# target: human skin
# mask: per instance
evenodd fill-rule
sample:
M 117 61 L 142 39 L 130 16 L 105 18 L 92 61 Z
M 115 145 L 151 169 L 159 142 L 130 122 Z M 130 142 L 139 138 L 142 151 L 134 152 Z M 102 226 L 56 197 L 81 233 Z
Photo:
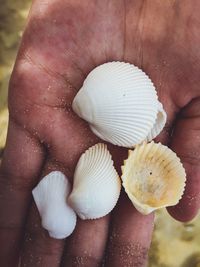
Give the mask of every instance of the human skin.
M 49 237 L 47 233 L 41 226 L 38 212 L 32 200 L 31 191 L 41 177 L 53 170 L 61 170 L 72 180 L 75 166 L 81 154 L 89 147 L 100 141 L 89 129 L 88 124 L 75 115 L 71 108 L 72 101 L 88 73 L 97 66 L 108 61 L 123 61 L 132 63 L 143 69 L 153 80 L 160 100 L 163 104 L 168 116 L 166 126 L 160 135 L 156 140 L 169 145 L 181 158 L 187 173 L 187 183 L 184 196 L 178 205 L 167 210 L 176 219 L 182 221 L 191 220 L 199 211 L 200 195 L 199 165 L 200 155 L 200 48 L 200 19 L 199 15 L 200 3 L 196 0 L 168 1 L 94 0 L 34 0 L 31 9 L 9 86 L 9 108 L 10 114 L 8 136 L 4 155 L 0 171 L 0 261 L 2 267 L 16 267 L 20 255 L 22 266 L 46 266 L 50 267 L 65 266 L 99 266 L 104 257 L 104 264 L 109 267 L 134 266 L 141 267 L 146 265 L 148 249 L 150 245 L 153 228 L 153 214 L 144 217 L 136 211 L 123 192 L 119 202 L 112 214 L 98 220 L 84 221 L 79 220 L 75 232 L 66 240 L 56 240 Z M 123 160 L 127 157 L 127 150 L 109 145 L 116 167 L 119 171 Z

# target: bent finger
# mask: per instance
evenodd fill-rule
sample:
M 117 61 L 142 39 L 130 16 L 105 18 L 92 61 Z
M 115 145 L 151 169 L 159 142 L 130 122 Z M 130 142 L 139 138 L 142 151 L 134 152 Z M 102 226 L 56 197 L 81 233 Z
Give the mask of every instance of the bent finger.
M 0 252 L 0 261 L 3 266 L 15 266 L 17 263 L 22 239 L 24 231 L 24 227 L 28 209 L 31 199 L 31 190 L 39 175 L 43 162 L 44 155 L 43 150 L 38 141 L 27 132 L 15 123 L 14 121 L 10 120 L 8 134 L 7 142 L 2 163 L 0 170 L 0 215 L 1 213 L 0 222 L 0 244 L 2 244 Z
M 176 219 L 182 221 L 187 221 L 193 219 L 198 212 L 200 205 L 200 137 L 199 139 L 200 133 L 200 100 L 195 100 L 190 103 L 190 105 L 182 112 L 181 116 L 176 125 L 172 140 L 171 147 L 179 156 L 186 170 L 187 178 L 185 192 L 183 196 L 178 205 L 174 207 L 170 207 L 168 210 L 171 215 Z

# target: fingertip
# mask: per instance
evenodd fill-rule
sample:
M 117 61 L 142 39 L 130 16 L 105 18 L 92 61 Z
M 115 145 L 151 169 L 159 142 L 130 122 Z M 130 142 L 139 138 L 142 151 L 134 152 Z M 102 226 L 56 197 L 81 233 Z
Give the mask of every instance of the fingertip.
M 172 216 L 175 220 L 185 223 L 191 221 L 197 216 L 198 212 L 198 211 L 191 213 L 191 212 L 187 214 L 186 214 L 182 212 L 176 208 L 168 208 L 167 210 L 171 217 Z
M 168 211 L 171 216 L 175 219 L 182 222 L 186 222 L 190 221 L 194 219 L 198 213 L 200 208 L 200 185 L 198 172 L 194 171 L 195 167 L 188 166 L 188 164 L 185 164 L 187 175 L 186 185 L 185 189 L 184 194 L 179 202 L 176 206 L 168 207 Z M 193 171 L 190 170 L 193 169 Z
M 187 175 L 186 180 L 186 185 L 184 194 L 177 206 L 171 207 L 167 209 L 170 215 L 175 219 L 182 222 L 186 222 L 190 221 L 195 218 L 199 211 L 200 207 L 200 168 L 199 161 L 200 157 L 199 150 L 200 146 L 199 131 L 199 102 L 197 106 L 193 100 L 189 105 L 184 108 L 177 121 L 175 126 L 170 144 L 171 149 L 178 155 L 185 169 Z
M 183 198 L 178 205 L 172 207 L 168 207 L 167 210 L 170 215 L 176 220 L 182 222 L 188 222 L 192 220 L 196 217 L 199 212 L 199 205 L 196 205 L 194 201 L 194 200 L 189 201 L 187 196 L 184 196 Z

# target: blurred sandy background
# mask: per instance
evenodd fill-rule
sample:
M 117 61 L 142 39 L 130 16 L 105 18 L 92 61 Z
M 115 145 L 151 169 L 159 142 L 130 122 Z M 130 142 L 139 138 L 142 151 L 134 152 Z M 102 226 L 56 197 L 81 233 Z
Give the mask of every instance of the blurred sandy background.
M 163 210 L 156 213 L 155 229 L 150 254 L 149 267 L 200 267 L 200 216 L 193 221 L 192 222 L 183 224 L 175 221 Z M 7 91 L 9 79 L 11 73 L 20 39 L 31 2 L 30 0 L 0 0 L 0 158 L 2 154 L 6 136 L 8 118 L 7 103 Z

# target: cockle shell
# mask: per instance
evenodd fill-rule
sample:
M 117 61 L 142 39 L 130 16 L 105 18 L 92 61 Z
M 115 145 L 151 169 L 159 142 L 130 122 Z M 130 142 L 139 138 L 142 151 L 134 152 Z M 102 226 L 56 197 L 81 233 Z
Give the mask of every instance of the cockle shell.
M 180 160 L 174 152 L 167 147 L 159 143 L 157 144 L 152 141 L 151 143 L 146 143 L 136 146 L 134 151 L 130 150 L 128 158 L 122 167 L 122 179 L 125 190 L 136 209 L 143 214 L 148 214 L 159 208 L 176 205 L 182 197 L 184 190 L 186 178 L 186 174 L 182 164 L 181 164 Z
M 73 188 L 72 192 L 69 197 L 68 202 L 70 205 L 82 219 L 96 219 L 102 217 L 106 215 L 113 209 L 116 204 L 120 194 L 121 186 L 121 182 L 119 177 L 113 165 L 110 152 L 108 150 L 106 145 L 100 143 L 88 149 L 80 158 L 77 165 L 74 176 L 74 181 Z
M 33 189 L 32 194 L 40 214 L 42 221 L 42 226 L 48 231 L 50 236 L 54 238 L 61 239 L 66 237 L 70 235 L 73 231 L 75 227 L 76 223 L 76 215 L 74 211 L 68 206 L 67 202 L 67 198 L 70 192 L 71 188 L 69 182 L 63 173 L 57 171 L 53 171 L 43 178 L 35 188 Z
M 148 135 L 146 141 L 150 141 L 152 140 L 161 132 L 165 125 L 167 118 L 166 112 L 165 112 L 161 103 L 159 101 L 158 106 L 158 108 L 157 117 L 152 129 L 151 130 Z
M 161 104 L 158 100 L 157 94 L 154 85 L 148 76 L 140 69 L 132 64 L 121 62 L 110 62 L 99 66 L 91 71 L 85 80 L 82 87 L 75 97 L 72 106 L 74 112 L 89 123 L 91 130 L 100 138 L 113 144 L 125 147 L 132 147 L 140 143 L 145 140 L 151 140 L 160 133 L 166 122 L 166 114 Z

